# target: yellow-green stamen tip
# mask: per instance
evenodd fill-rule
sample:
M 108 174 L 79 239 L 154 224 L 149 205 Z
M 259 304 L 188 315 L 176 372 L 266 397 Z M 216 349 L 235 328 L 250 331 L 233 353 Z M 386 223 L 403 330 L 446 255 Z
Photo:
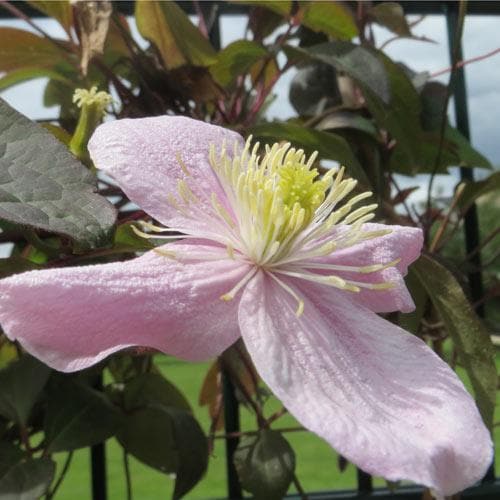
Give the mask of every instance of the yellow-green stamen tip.
M 81 108 L 85 106 L 92 106 L 98 108 L 102 116 L 105 114 L 106 107 L 110 105 L 113 101 L 112 96 L 108 93 L 104 91 L 97 91 L 97 87 L 93 86 L 90 90 L 80 88 L 75 90 L 73 97 L 73 101 L 77 106 Z

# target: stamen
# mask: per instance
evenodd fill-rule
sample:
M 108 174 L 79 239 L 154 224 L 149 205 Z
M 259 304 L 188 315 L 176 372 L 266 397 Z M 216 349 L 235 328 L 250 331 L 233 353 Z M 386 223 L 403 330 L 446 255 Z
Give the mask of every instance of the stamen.
M 318 269 L 338 271 L 357 272 L 363 274 L 367 274 L 380 271 L 395 266 L 402 260 L 399 258 L 385 264 L 376 264 L 365 266 L 357 266 L 341 265 L 321 263 L 307 262 L 302 263 L 301 267 L 309 269 Z
M 177 235 L 165 235 L 149 234 L 142 231 L 138 229 L 135 225 L 131 225 L 131 227 L 134 233 L 138 236 L 145 239 L 159 239 L 176 240 L 182 238 L 188 237 L 188 236 L 176 234 Z
M 216 194 L 212 192 L 211 199 L 212 206 L 215 211 L 226 224 L 233 229 L 237 227 L 227 211 L 222 205 L 219 201 Z
M 281 280 L 273 273 L 266 273 L 274 280 L 287 292 L 297 301 L 298 305 L 298 306 L 295 313 L 297 317 L 299 317 L 303 314 L 304 308 L 304 302 L 293 290 L 293 289 Z
M 182 159 L 182 158 L 179 152 L 177 152 L 176 155 L 176 159 L 182 170 L 186 176 L 191 176 L 191 175 L 187 167 L 187 166 Z
M 228 301 L 232 300 L 239 291 L 256 273 L 258 269 L 255 265 L 250 270 L 230 291 L 224 294 L 220 298 L 221 300 Z
M 153 251 L 159 255 L 175 260 L 177 260 L 177 257 L 175 253 L 171 251 L 163 249 L 164 248 L 154 248 Z

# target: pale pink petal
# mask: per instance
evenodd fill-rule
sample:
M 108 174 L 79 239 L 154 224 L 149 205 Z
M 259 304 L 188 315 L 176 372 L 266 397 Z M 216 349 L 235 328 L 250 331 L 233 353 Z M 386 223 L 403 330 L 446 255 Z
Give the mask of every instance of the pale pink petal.
M 243 144 L 242 138 L 236 133 L 214 125 L 184 117 L 162 116 L 152 118 L 134 119 L 126 119 L 105 123 L 96 130 L 88 145 L 89 152 L 96 166 L 114 179 L 131 200 L 160 222 L 169 226 L 188 231 L 195 229 L 206 229 L 206 219 L 212 210 L 211 196 L 214 192 L 225 205 L 224 194 L 209 164 L 209 144 L 215 144 L 218 152 L 224 140 L 230 153 L 235 143 Z M 178 184 L 180 180 L 187 182 L 191 190 L 198 199 L 198 203 L 193 204 L 195 211 L 193 219 L 188 210 L 180 211 L 169 203 L 169 198 L 174 197 L 179 199 Z M 179 165 L 178 156 L 182 160 L 189 174 Z
M 363 230 L 367 232 L 389 229 L 393 231 L 389 234 L 371 239 L 347 248 L 334 251 L 328 256 L 314 261 L 330 264 L 353 266 L 364 266 L 387 263 L 399 258 L 402 260 L 395 266 L 381 271 L 365 274 L 337 271 L 333 273 L 343 278 L 368 283 L 392 282 L 394 287 L 387 290 L 375 290 L 363 289 L 358 293 L 352 293 L 350 299 L 376 312 L 390 312 L 398 310 L 408 312 L 414 310 L 414 303 L 406 287 L 403 277 L 407 274 L 408 266 L 420 255 L 423 243 L 422 230 L 413 227 L 368 223 L 363 225 Z
M 222 260 L 205 262 L 201 260 L 182 264 L 151 251 L 136 259 L 101 265 L 62 268 L 24 273 L 0 281 L 0 322 L 9 339 L 18 340 L 25 349 L 51 366 L 62 371 L 75 371 L 92 365 L 115 351 L 132 346 L 145 346 L 189 360 L 207 359 L 219 354 L 239 337 L 236 301 L 224 302 L 219 297 L 230 290 L 248 270 L 247 266 L 228 259 L 219 251 Z M 204 247 L 184 244 L 167 246 L 179 253 L 202 252 Z M 216 247 L 207 247 L 213 256 Z
M 367 472 L 393 481 L 405 479 L 431 487 L 446 495 L 460 491 L 482 477 L 492 459 L 492 443 L 474 402 L 452 370 L 419 339 L 386 321 L 367 309 L 352 302 L 341 291 L 325 292 L 325 288 L 310 284 L 300 290 L 305 302 L 305 313 L 298 319 L 295 314 L 296 301 L 269 277 L 260 272 L 247 286 L 240 301 L 239 320 L 243 339 L 261 377 L 299 422 L 326 440 L 340 453 Z M 290 280 L 288 284 L 301 284 Z

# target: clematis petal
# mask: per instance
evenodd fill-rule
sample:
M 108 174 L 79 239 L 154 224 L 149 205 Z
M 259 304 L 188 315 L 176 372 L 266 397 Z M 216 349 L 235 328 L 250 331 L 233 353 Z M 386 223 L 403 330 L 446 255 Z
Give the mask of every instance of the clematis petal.
M 247 285 L 240 303 L 239 320 L 243 339 L 261 377 L 299 422 L 323 438 L 348 459 L 370 473 L 393 481 L 405 479 L 431 487 L 443 494 L 450 495 L 467 487 L 482 477 L 492 459 L 492 443 L 474 402 L 452 370 L 420 340 L 381 318 L 367 309 L 349 301 L 341 292 L 325 293 L 325 289 L 312 285 L 299 289 L 305 303 L 304 314 L 298 319 L 295 314 L 296 305 L 293 298 L 262 272 Z
M 10 339 L 19 341 L 26 350 L 56 369 L 63 371 L 79 370 L 94 364 L 114 352 L 130 346 L 144 346 L 162 351 L 187 360 L 201 360 L 217 355 L 239 338 L 236 304 L 223 302 L 219 297 L 234 286 L 248 270 L 247 266 L 228 259 L 208 262 L 196 261 L 181 264 L 151 251 L 133 260 L 108 264 L 35 271 L 16 275 L 0 281 L 0 321 L 6 334 Z M 200 245 L 184 245 L 175 245 L 177 252 L 201 252 L 205 248 Z M 213 254 L 216 247 L 206 247 Z
M 388 263 L 397 259 L 401 259 L 396 266 L 379 271 L 365 274 L 341 271 L 334 273 L 340 277 L 367 283 L 373 283 L 392 282 L 393 288 L 383 290 L 372 290 L 364 288 L 358 293 L 352 294 L 351 299 L 375 312 L 390 312 L 398 310 L 408 313 L 414 309 L 414 303 L 407 289 L 403 278 L 407 273 L 408 267 L 420 254 L 423 243 L 423 235 L 420 229 L 412 227 L 367 223 L 363 225 L 363 231 L 372 232 L 390 229 L 392 233 L 366 240 L 351 247 L 334 251 L 328 256 L 317 260 L 324 263 L 340 265 L 357 266 L 364 266 Z
M 98 127 L 88 144 L 90 154 L 96 166 L 114 179 L 131 200 L 160 222 L 174 228 L 190 232 L 194 229 L 207 229 L 207 217 L 212 211 L 211 197 L 213 192 L 225 205 L 225 196 L 219 183 L 209 164 L 209 145 L 213 144 L 220 148 L 223 142 L 227 142 L 227 150 L 232 151 L 235 141 L 242 145 L 244 140 L 236 133 L 214 125 L 184 117 L 163 116 L 154 118 L 126 119 L 105 123 Z M 185 181 L 198 201 L 192 205 L 196 211 L 192 214 L 182 206 L 183 202 L 178 191 L 178 181 Z M 172 197 L 177 200 L 180 210 L 171 203 Z

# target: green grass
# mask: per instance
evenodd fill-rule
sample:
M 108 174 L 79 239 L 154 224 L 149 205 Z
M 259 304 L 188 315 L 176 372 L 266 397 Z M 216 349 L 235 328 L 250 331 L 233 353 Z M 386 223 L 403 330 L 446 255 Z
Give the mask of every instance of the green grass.
M 286 435 L 297 456 L 297 476 L 306 491 L 316 491 L 338 489 L 350 489 L 355 487 L 355 468 L 350 465 L 342 474 L 337 467 L 337 455 L 328 445 L 311 433 L 303 432 L 293 432 Z M 209 428 L 209 420 L 206 408 L 201 408 L 197 403 L 199 390 L 209 363 L 191 364 L 183 363 L 164 356 L 157 356 L 156 361 L 165 375 L 183 391 L 188 398 L 196 416 L 205 430 Z M 173 482 L 169 477 L 143 465 L 131 457 L 130 462 L 133 495 L 135 500 L 156 500 L 160 498 L 169 498 L 173 489 Z M 68 473 L 56 496 L 56 500 L 85 500 L 91 498 L 90 481 L 90 452 L 85 449 L 75 453 Z M 201 482 L 187 495 L 188 499 L 199 499 L 222 498 L 226 496 L 226 480 L 224 444 L 222 440 L 217 440 L 213 456 L 210 460 L 208 472 Z M 106 446 L 108 483 L 108 492 L 110 500 L 121 500 L 126 498 L 122 451 L 115 439 L 108 441 Z M 247 409 L 241 408 L 241 422 L 243 430 L 255 429 L 255 419 Z M 287 414 L 277 421 L 275 427 L 280 428 L 297 426 L 296 421 Z M 265 411 L 268 416 L 282 406 L 272 397 L 265 405 Z M 496 456 L 497 464 L 500 457 L 500 427 L 495 428 Z M 65 454 L 58 454 L 56 457 L 60 471 L 65 458 Z M 500 400 L 497 393 L 497 406 L 495 422 L 500 420 L 500 414 L 498 407 Z M 376 479 L 376 486 L 386 485 L 382 479 Z M 500 367 L 500 356 L 497 354 L 497 368 Z

